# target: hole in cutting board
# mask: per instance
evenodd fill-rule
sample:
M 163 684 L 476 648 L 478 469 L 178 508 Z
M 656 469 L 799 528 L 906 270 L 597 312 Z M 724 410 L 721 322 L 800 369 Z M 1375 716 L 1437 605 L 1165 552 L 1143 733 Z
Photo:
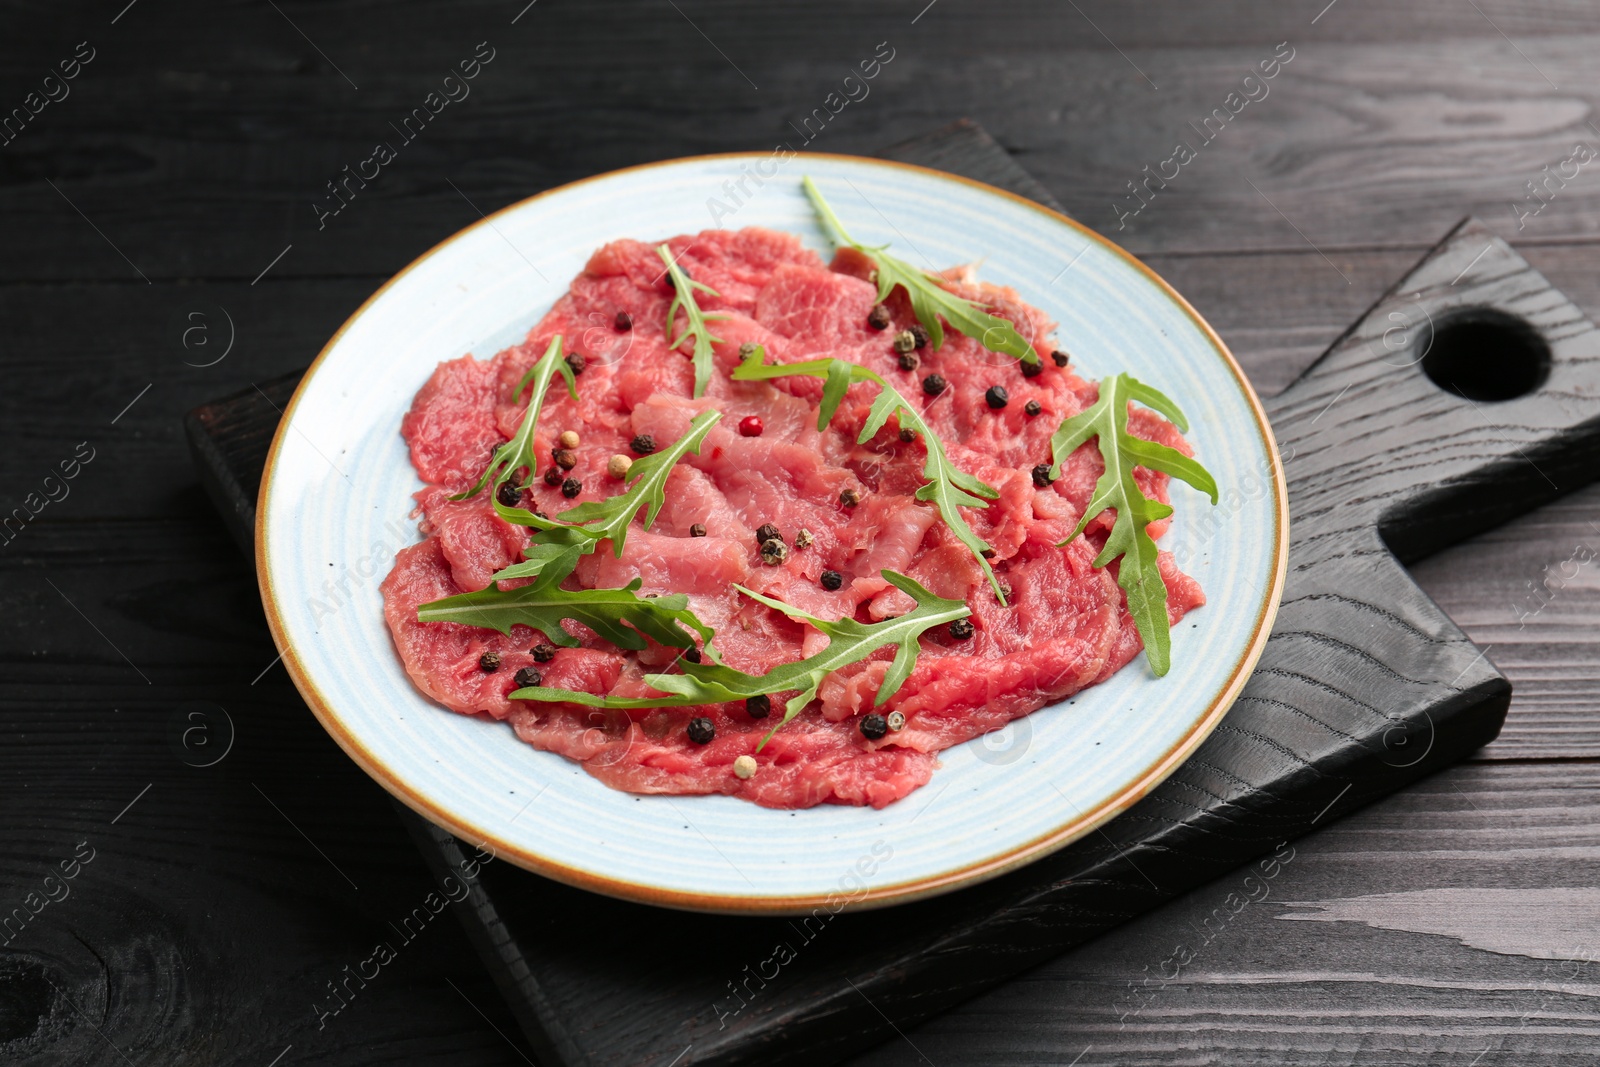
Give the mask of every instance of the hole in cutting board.
M 1433 326 L 1421 364 L 1425 373 L 1438 387 L 1474 401 L 1506 401 L 1539 389 L 1548 376 L 1551 359 L 1548 345 L 1532 326 L 1519 317 L 1489 307 L 1469 307 L 1454 311 Z

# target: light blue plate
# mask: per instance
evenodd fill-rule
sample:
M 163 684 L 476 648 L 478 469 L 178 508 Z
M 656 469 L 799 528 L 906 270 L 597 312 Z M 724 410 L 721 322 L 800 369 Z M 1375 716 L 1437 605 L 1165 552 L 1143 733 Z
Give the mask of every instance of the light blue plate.
M 623 170 L 553 190 L 507 208 L 445 241 L 386 283 L 334 336 L 303 381 L 277 434 L 261 489 L 256 540 L 260 583 L 271 629 L 294 681 L 326 729 L 369 774 L 422 815 L 509 861 L 571 884 L 645 902 L 706 911 L 800 913 L 821 905 L 877 906 L 926 896 L 992 877 L 1062 847 L 1129 807 L 1170 773 L 1213 729 L 1243 685 L 1266 639 L 1284 581 L 1288 517 L 1283 473 L 1259 403 L 1221 341 L 1179 296 L 1125 252 L 1067 219 L 1015 196 L 931 170 L 850 157 L 749 154 L 689 159 Z M 825 256 L 830 250 L 799 187 L 802 173 L 814 177 L 860 241 L 891 244 L 902 259 L 941 266 L 980 261 L 982 279 L 1007 285 L 1060 321 L 1059 339 L 1086 378 L 1127 370 L 1178 400 L 1192 423 L 1189 439 L 1224 491 L 1221 506 L 1174 482 L 1175 525 L 1162 542 L 1201 583 L 1209 600 L 1174 632 L 1170 675 L 1154 679 L 1141 657 L 1107 683 L 946 753 L 930 784 L 884 810 L 825 806 L 789 813 L 726 797 L 637 797 L 609 789 L 563 758 L 524 745 L 505 724 L 454 715 L 424 698 L 406 678 L 383 620 L 378 586 L 398 550 L 418 537 L 407 515 L 418 483 L 399 433 L 400 417 L 438 362 L 469 352 L 483 359 L 524 337 L 601 244 L 621 236 L 652 240 L 708 228 L 756 225 L 795 232 Z M 734 200 L 723 183 L 750 173 L 762 176 Z

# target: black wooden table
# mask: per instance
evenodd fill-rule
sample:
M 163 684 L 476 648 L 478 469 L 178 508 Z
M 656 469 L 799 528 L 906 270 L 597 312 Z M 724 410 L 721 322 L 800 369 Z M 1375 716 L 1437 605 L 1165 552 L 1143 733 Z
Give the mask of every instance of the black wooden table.
M 363 297 L 422 250 L 486 212 L 547 186 L 621 165 L 697 152 L 771 147 L 821 107 L 820 151 L 867 151 L 966 114 L 984 123 L 1073 214 L 1141 255 L 1210 318 L 1266 395 L 1290 381 L 1463 214 L 1478 213 L 1592 316 L 1600 309 L 1600 133 L 1592 109 L 1600 14 L 1584 3 L 1422 2 L 1010 5 L 637 3 L 208 5 L 119 0 L 92 5 L 8 5 L 0 22 L 0 317 L 1 516 L 25 509 L 1 534 L 0 919 L 21 906 L 28 918 L 0 939 L 0 1063 L 522 1064 L 517 1030 L 456 925 L 444 916 L 333 1017 L 312 1010 L 431 885 L 386 799 L 319 730 L 274 662 L 250 572 L 194 480 L 179 420 L 195 404 L 301 366 Z M 859 1063 L 1592 1064 L 1600 1034 L 1599 724 L 1600 489 L 1588 489 L 1426 561 L 1413 572 L 1517 686 L 1504 733 L 1473 760 L 1297 841 L 1262 895 L 1229 876 L 863 1055 Z M 462 61 L 478 59 L 479 76 L 334 216 L 327 182 L 342 178 Z M 1171 158 L 1177 138 L 1202 147 L 1152 198 L 1130 199 L 1129 185 Z M 892 52 L 867 97 L 827 110 L 850 66 Z M 1283 67 L 1264 98 L 1228 103 L 1247 70 L 1275 57 Z

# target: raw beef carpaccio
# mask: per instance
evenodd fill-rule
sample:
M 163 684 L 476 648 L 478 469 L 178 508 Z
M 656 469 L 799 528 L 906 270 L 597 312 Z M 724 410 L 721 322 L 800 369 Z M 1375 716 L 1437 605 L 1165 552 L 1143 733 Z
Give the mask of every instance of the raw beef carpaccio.
M 920 366 L 904 370 L 890 339 L 916 322 L 901 290 L 886 302 L 894 322 L 880 331 L 867 321 L 877 298 L 869 260 L 847 249 L 828 264 L 790 235 L 750 227 L 667 241 L 680 266 L 719 295 L 698 294 L 703 310 L 718 313 L 715 372 L 703 398 L 693 399 L 693 364 L 664 335 L 671 285 L 651 244 L 623 239 L 602 247 L 524 342 L 482 362 L 468 356 L 442 363 L 419 392 L 401 427 L 424 487 L 416 496 L 424 541 L 401 551 L 382 588 L 390 628 L 407 672 L 422 692 L 455 712 L 504 719 L 527 744 L 568 757 L 613 788 L 637 793 L 732 794 L 777 809 L 836 803 L 884 807 L 929 781 L 941 752 L 1110 677 L 1143 649 L 1112 566 L 1091 566 L 1115 516 L 1105 512 L 1065 548 L 1104 466 L 1092 440 L 1071 455 L 1057 480 L 1040 488 L 1030 472 L 1050 457 L 1049 438 L 1061 421 L 1095 402 L 1098 386 L 1051 359 L 1054 324 L 1011 292 L 950 275 L 955 290 L 1014 322 L 1042 355 L 1043 372 L 1027 378 L 1017 362 L 949 329 L 941 348 L 916 350 Z M 518 668 L 537 666 L 547 687 L 634 697 L 652 694 L 642 676 L 669 668 L 679 651 L 652 643 L 642 653 L 622 650 L 569 621 L 581 644 L 537 663 L 532 650 L 545 636 L 520 625 L 509 635 L 454 623 L 417 621 L 419 604 L 487 586 L 494 571 L 519 560 L 529 532 L 497 517 L 487 490 L 468 500 L 448 499 L 475 484 L 496 446 L 512 437 L 525 411 L 511 391 L 557 333 L 584 360 L 576 399 L 552 387 L 537 421 L 536 455 L 549 458 L 562 431 L 577 432 L 575 500 L 536 476 L 521 505 L 550 514 L 622 491 L 606 464 L 643 433 L 663 449 L 683 434 L 696 412 L 715 407 L 725 416 L 669 476 L 662 510 L 648 531 L 635 519 L 620 559 L 606 547 L 585 557 L 566 585 L 611 589 L 640 578 L 642 594 L 685 593 L 727 664 L 754 675 L 814 653 L 827 643 L 821 633 L 735 591 L 735 582 L 821 617 L 875 621 L 911 610 L 912 601 L 880 576 L 885 568 L 907 574 L 938 595 L 967 601 L 975 633 L 960 641 L 940 626 L 924 635 L 914 672 L 883 708 L 872 704 L 894 648 L 829 675 L 814 703 L 755 751 L 783 709 L 775 693 L 773 719 L 752 719 L 742 703 L 623 711 L 508 699 Z M 878 386 L 856 384 L 826 430 L 815 428 L 822 382 L 802 375 L 749 383 L 728 378 L 744 342 L 763 345 L 771 364 L 834 356 L 871 368 L 917 402 L 955 465 L 999 490 L 992 505 L 962 512 L 993 550 L 992 567 L 1011 593 L 1003 607 L 970 552 L 914 494 L 923 481 L 924 445 L 902 441 L 893 421 L 866 445 L 855 442 Z M 1159 558 L 1173 622 L 1205 601 L 1200 587 L 1163 552 Z M 1172 424 L 1147 410 L 1132 409 L 1131 432 L 1193 454 Z M 811 539 L 776 566 L 763 561 L 754 531 L 775 525 L 791 547 L 803 528 Z M 872 741 L 859 730 L 859 716 L 902 712 L 904 727 Z M 1166 501 L 1167 475 L 1138 470 L 1145 494 Z M 716 725 L 711 743 L 694 743 L 685 724 L 703 715 Z M 754 755 L 759 771 L 745 780 L 731 769 L 741 755 Z M 1010 402 L 995 410 L 984 395 L 993 384 L 1006 388 Z M 738 424 L 752 414 L 762 421 L 760 436 L 741 435 Z M 936 397 L 921 386 L 934 373 L 947 383 Z M 826 569 L 843 576 L 835 591 L 819 580 Z M 485 652 L 499 654 L 498 670 L 482 669 Z M 853 508 L 840 502 L 847 488 L 861 497 Z

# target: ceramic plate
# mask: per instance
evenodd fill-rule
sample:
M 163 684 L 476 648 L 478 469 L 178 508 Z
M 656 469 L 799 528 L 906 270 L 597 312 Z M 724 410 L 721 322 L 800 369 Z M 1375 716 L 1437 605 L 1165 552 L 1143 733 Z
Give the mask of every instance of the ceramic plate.
M 300 385 L 273 444 L 258 503 L 257 566 L 268 619 L 290 675 L 326 729 L 367 772 L 420 814 L 504 859 L 563 882 L 648 903 L 707 911 L 801 913 L 821 903 L 872 906 L 906 901 L 986 879 L 1055 851 L 1126 809 L 1172 772 L 1217 724 L 1243 685 L 1267 637 L 1285 576 L 1287 513 L 1283 474 L 1260 404 L 1220 339 L 1173 290 L 1124 251 L 1064 217 L 1006 192 L 930 170 L 852 157 L 806 155 L 780 163 L 765 154 L 694 158 L 627 169 L 559 188 L 508 207 L 441 243 L 380 288 L 332 338 Z M 1085 378 L 1126 370 L 1178 400 L 1192 423 L 1189 439 L 1224 491 L 1220 506 L 1174 481 L 1175 524 L 1162 542 L 1201 583 L 1209 600 L 1173 633 L 1171 674 L 1157 680 L 1140 657 L 1108 682 L 945 753 L 931 783 L 883 810 L 826 805 L 796 812 L 769 810 L 730 797 L 638 797 L 606 788 L 570 761 L 520 743 L 507 724 L 456 715 L 428 701 L 408 682 L 383 620 L 378 586 L 399 549 L 417 539 L 410 495 L 419 487 L 398 428 L 414 394 L 440 361 L 469 353 L 484 359 L 525 337 L 600 244 L 621 237 L 654 240 L 713 227 L 758 225 L 796 233 L 825 256 L 830 250 L 800 189 L 802 173 L 815 177 L 860 241 L 891 244 L 901 258 L 943 266 L 981 260 L 980 278 L 1009 286 L 1060 322 L 1059 337 Z M 751 170 L 773 175 L 735 199 L 723 184 Z

